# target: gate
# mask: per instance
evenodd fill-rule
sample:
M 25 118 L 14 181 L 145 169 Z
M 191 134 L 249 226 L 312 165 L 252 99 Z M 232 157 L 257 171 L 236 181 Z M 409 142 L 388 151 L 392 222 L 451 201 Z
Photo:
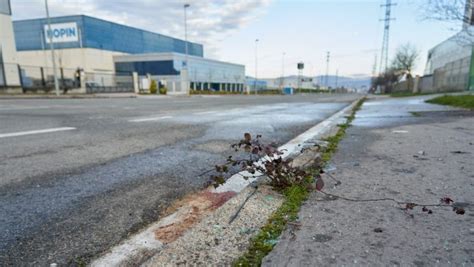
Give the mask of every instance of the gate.
M 133 77 L 131 73 L 110 73 L 102 72 L 104 73 L 94 72 L 85 72 L 85 84 L 87 93 L 113 93 L 134 92 L 133 81 Z

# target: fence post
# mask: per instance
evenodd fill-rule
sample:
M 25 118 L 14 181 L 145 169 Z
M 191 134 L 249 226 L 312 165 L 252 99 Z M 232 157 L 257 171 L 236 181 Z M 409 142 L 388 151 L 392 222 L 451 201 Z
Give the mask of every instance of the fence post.
M 44 89 L 46 87 L 46 83 L 44 75 L 44 68 L 42 67 L 40 67 L 41 79 L 41 84 Z
M 25 89 L 23 85 L 23 81 L 21 69 L 20 65 L 19 64 L 17 65 L 19 77 L 20 86 L 22 90 L 22 93 L 25 93 Z M 8 78 L 7 80 L 5 76 L 5 83 L 8 87 Z
M 133 88 L 135 93 L 138 94 L 139 92 L 139 85 L 138 74 L 137 72 L 133 72 L 132 75 Z
M 85 94 L 86 93 L 87 93 L 86 81 L 85 72 L 82 70 L 81 69 L 79 73 L 80 75 L 80 92 Z
M 421 77 L 418 75 L 416 75 L 414 79 L 413 91 L 411 92 L 415 93 L 419 93 L 420 89 L 419 91 L 419 86 Z

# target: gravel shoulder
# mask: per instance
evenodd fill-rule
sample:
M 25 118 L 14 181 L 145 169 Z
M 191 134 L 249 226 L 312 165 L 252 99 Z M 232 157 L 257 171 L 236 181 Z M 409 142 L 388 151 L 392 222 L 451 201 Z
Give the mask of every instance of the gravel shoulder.
M 398 200 L 426 203 L 438 203 L 440 198 L 448 196 L 466 208 L 466 215 L 457 215 L 449 208 L 433 208 L 433 214 L 423 213 L 420 208 L 407 212 L 391 202 L 360 203 L 341 200 L 329 200 L 320 193 L 314 192 L 302 207 L 299 215 L 300 229 L 287 229 L 272 252 L 264 259 L 263 266 L 325 266 L 329 265 L 370 266 L 390 265 L 401 266 L 470 266 L 474 264 L 474 168 L 472 164 L 474 151 L 474 112 L 448 109 L 426 104 L 418 99 L 390 100 L 376 99 L 366 103 L 333 157 L 331 164 L 335 169 L 331 174 L 343 182 L 335 188 L 330 188 L 330 180 L 326 180 L 326 191 L 333 194 L 360 199 L 390 197 Z M 390 112 L 393 106 L 398 106 L 395 113 Z M 410 115 L 409 111 L 417 111 L 416 115 Z

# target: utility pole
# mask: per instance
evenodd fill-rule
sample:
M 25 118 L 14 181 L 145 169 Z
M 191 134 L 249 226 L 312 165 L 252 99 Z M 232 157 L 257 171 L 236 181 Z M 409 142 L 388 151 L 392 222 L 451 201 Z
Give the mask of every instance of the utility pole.
M 391 17 L 391 7 L 397 5 L 396 3 L 392 3 L 392 0 L 386 0 L 386 3 L 381 5 L 381 7 L 385 7 L 385 18 L 380 20 L 384 22 L 384 30 L 382 46 L 381 53 L 380 66 L 379 72 L 381 73 L 386 72 L 388 65 L 389 42 L 390 36 L 390 22 L 396 19 Z
M 325 84 L 327 89 L 329 89 L 329 69 L 330 57 L 330 53 L 328 50 L 326 58 L 326 73 Z
M 375 53 L 374 56 L 374 62 L 372 70 L 372 77 L 376 77 L 377 75 L 377 53 Z
M 258 72 L 258 45 L 259 39 L 256 39 L 255 42 L 255 78 L 254 85 L 255 95 L 257 95 L 257 88 Z
M 335 85 L 336 90 L 338 87 L 338 69 L 336 69 L 336 72 Z
M 281 89 L 285 88 L 284 87 L 284 59 L 286 54 L 284 51 L 282 54 L 282 66 L 281 81 Z
M 51 26 L 51 22 L 49 13 L 48 0 L 45 0 L 45 6 L 47 18 L 48 28 L 48 35 L 51 53 L 52 55 L 52 61 L 54 80 L 55 90 L 56 96 L 59 96 L 59 85 L 56 67 L 55 54 L 54 46 L 53 41 L 53 32 Z

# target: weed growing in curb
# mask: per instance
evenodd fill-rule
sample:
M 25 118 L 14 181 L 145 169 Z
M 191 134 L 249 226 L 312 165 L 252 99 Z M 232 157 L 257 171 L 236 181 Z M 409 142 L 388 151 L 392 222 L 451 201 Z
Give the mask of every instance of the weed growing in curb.
M 313 168 L 306 170 L 310 175 L 303 184 L 293 185 L 283 190 L 283 194 L 285 198 L 283 203 L 273 214 L 269 219 L 266 225 L 262 227 L 258 234 L 252 239 L 247 252 L 234 262 L 233 266 L 260 266 L 263 259 L 267 254 L 271 252 L 278 238 L 286 227 L 287 223 L 297 220 L 299 210 L 302 204 L 307 198 L 311 190 L 311 185 L 313 181 L 313 177 L 320 177 L 321 168 Z M 327 163 L 337 148 L 338 143 L 344 137 L 346 130 L 355 117 L 355 113 L 361 108 L 365 98 L 358 101 L 354 107 L 351 114 L 344 124 L 338 125 L 339 128 L 336 134 L 326 139 L 328 143 L 327 147 L 323 151 L 322 156 L 322 163 L 320 167 Z M 318 182 L 315 189 L 320 190 L 321 188 L 318 189 Z
M 285 198 L 284 202 L 273 214 L 268 220 L 267 224 L 261 228 L 258 234 L 252 240 L 247 252 L 238 259 L 233 265 L 236 266 L 259 266 L 266 255 L 271 252 L 278 238 L 285 228 L 288 222 L 297 220 L 297 218 L 300 207 L 309 194 L 309 191 L 307 187 L 300 185 L 294 185 L 282 191 Z

